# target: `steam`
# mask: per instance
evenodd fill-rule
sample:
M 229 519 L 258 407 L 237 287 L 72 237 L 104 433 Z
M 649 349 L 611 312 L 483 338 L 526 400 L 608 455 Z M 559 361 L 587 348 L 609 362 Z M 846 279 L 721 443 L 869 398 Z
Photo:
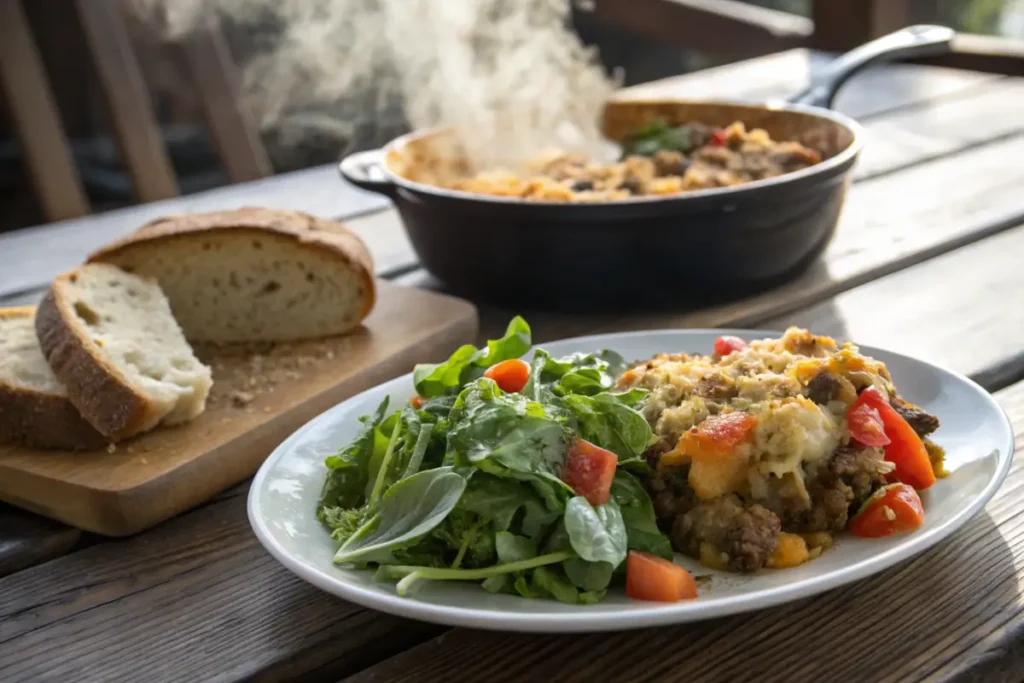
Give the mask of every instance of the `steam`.
M 241 62 L 243 101 L 264 131 L 288 137 L 296 144 L 310 137 L 353 141 L 366 127 L 393 128 L 406 122 L 413 128 L 453 126 L 472 159 L 480 165 L 510 164 L 545 148 L 592 150 L 599 140 L 598 118 L 602 105 L 616 85 L 569 27 L 570 0 L 130 0 L 137 14 L 169 39 L 178 41 L 211 21 L 238 28 L 241 35 L 257 35 L 257 42 Z

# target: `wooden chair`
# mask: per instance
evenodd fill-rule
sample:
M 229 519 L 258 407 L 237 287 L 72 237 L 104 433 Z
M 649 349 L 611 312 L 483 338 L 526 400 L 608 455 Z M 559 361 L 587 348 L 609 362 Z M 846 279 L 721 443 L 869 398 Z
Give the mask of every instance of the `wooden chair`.
M 55 102 L 54 95 L 20 0 L 0 0 L 0 92 L 4 94 L 33 186 L 47 220 L 53 221 L 89 214 L 89 206 Z M 116 0 L 70 0 L 66 6 L 74 7 L 122 158 L 131 178 L 136 200 L 143 203 L 176 196 L 181 193 L 152 109 L 150 97 Z M 228 176 L 236 183 L 270 175 L 271 168 L 259 137 L 247 114 L 238 106 L 236 73 L 221 33 L 211 27 L 195 33 L 181 48 L 191 76 L 202 101 L 211 136 Z

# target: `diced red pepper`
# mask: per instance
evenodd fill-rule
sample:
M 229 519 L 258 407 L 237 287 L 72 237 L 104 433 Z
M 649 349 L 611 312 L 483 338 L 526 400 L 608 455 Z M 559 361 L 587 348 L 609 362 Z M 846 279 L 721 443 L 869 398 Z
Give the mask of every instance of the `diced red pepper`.
M 593 444 L 583 439 L 576 439 L 571 447 L 562 472 L 562 478 L 579 496 L 583 496 L 594 506 L 601 505 L 609 501 L 611 487 L 618 461 L 616 454 Z
M 665 602 L 676 602 L 680 600 L 698 598 L 698 593 L 696 583 L 692 575 L 684 568 L 660 557 L 636 551 L 630 551 L 627 558 L 626 594 L 632 599 Z
M 485 371 L 484 376 L 495 381 L 502 390 L 507 393 L 515 393 L 521 391 L 527 383 L 530 375 L 530 366 L 524 361 L 517 359 L 511 359 L 493 365 Z
M 883 422 L 877 409 L 865 403 L 854 404 L 847 414 L 848 428 L 852 437 L 861 444 L 868 446 L 884 446 L 890 443 L 891 439 L 886 435 Z
M 919 496 L 913 487 L 903 483 L 896 483 L 885 486 L 874 493 L 860 508 L 849 524 L 850 531 L 859 537 L 876 538 L 914 530 L 920 527 L 924 520 L 924 510 Z
M 709 141 L 709 144 L 715 146 L 720 146 L 725 144 L 726 140 L 726 134 L 724 129 L 718 129 L 712 136 Z
M 717 338 L 714 344 L 714 353 L 723 357 L 735 352 L 748 348 L 746 342 L 742 339 L 738 337 L 725 335 Z
M 885 447 L 885 459 L 896 466 L 894 472 L 890 474 L 890 480 L 908 484 L 918 490 L 927 489 L 935 483 L 936 479 L 929 455 L 922 440 L 907 422 L 888 402 L 878 389 L 870 387 L 862 391 L 850 410 L 852 412 L 865 405 L 876 410 L 883 424 L 885 433 L 890 441 Z
M 414 409 L 419 410 L 424 404 L 426 400 L 422 397 L 417 395 L 410 399 L 410 404 Z
M 680 441 L 687 440 L 686 449 L 696 456 L 704 453 L 719 454 L 725 454 L 731 452 L 736 445 L 746 440 L 757 423 L 757 419 L 748 413 L 740 411 L 735 411 L 711 416 L 683 435 Z

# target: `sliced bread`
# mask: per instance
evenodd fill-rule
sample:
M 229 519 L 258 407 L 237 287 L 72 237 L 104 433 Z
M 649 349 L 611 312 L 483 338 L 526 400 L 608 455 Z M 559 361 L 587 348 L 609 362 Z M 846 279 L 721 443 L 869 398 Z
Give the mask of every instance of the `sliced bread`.
M 35 312 L 34 307 L 0 309 L 0 444 L 15 444 L 35 448 L 70 450 L 96 449 L 110 442 L 91 426 L 72 405 L 63 386 L 52 372 L 40 348 L 36 335 L 34 322 Z
M 221 343 L 310 339 L 349 332 L 367 316 L 375 301 L 372 259 L 361 239 L 338 223 L 291 211 L 252 208 L 212 213 L 172 216 L 146 224 L 133 234 L 91 255 L 89 262 L 113 264 L 125 270 L 157 279 L 169 300 L 175 316 L 189 340 Z
M 70 401 L 96 429 L 114 441 L 142 433 L 161 423 L 170 425 L 188 421 L 203 412 L 212 381 L 210 369 L 198 361 L 172 314 L 167 300 L 156 282 L 105 264 L 88 264 L 56 278 L 36 313 L 36 331 L 42 351 L 55 376 L 65 385 Z

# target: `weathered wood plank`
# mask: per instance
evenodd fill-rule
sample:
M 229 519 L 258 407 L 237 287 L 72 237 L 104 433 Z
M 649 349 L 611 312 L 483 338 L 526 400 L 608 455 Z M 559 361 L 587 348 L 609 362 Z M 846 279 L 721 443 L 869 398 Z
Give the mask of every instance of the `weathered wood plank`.
M 1024 269 L 1019 268 L 1020 254 L 1024 253 L 1024 229 L 1023 225 L 856 288 L 818 305 L 768 320 L 758 325 L 771 329 L 784 329 L 791 324 L 806 327 L 816 332 L 869 345 L 877 345 L 955 368 L 967 374 L 976 376 L 1014 360 L 1024 371 L 1024 306 L 998 304 L 1024 290 Z
M 0 503 L 0 578 L 7 575 L 63 555 L 72 549 L 78 542 L 83 534 L 79 531 Z
M 353 672 L 439 632 L 437 628 L 371 613 L 325 594 L 292 576 L 263 551 L 248 528 L 244 496 L 232 496 L 180 517 L 148 533 L 127 540 L 106 542 L 0 580 L 0 667 L 4 680 L 138 681 L 246 680 L 257 675 L 268 680 L 310 680 L 326 669 L 333 676 Z
M 527 636 L 456 629 L 347 679 L 346 683 L 469 681 L 503 682 L 525 680 L 587 681 L 591 680 L 782 681 L 1017 680 L 1024 667 L 1022 622 L 1024 610 L 1018 567 L 1024 564 L 1024 506 L 1019 494 L 1024 486 L 1024 458 L 1019 454 L 1004 485 L 982 514 L 948 540 L 919 557 L 853 585 L 778 608 L 691 625 L 612 634 Z M 1014 423 L 1018 452 L 1024 448 L 1024 384 L 1018 384 L 996 396 Z
M 794 280 L 775 289 L 731 302 L 717 302 L 699 299 L 637 302 L 638 310 L 596 314 L 567 314 L 479 305 L 482 339 L 499 332 L 514 313 L 522 313 L 534 328 L 535 338 L 542 341 L 584 334 L 634 329 L 722 327 L 754 327 L 767 319 L 809 306 L 846 290 L 1024 222 L 1024 197 L 1016 190 L 1024 180 L 1024 167 L 1011 161 L 1024 152 L 1024 135 L 1008 140 L 983 146 L 856 184 L 851 188 L 836 236 L 819 263 Z M 444 288 L 420 270 L 398 279 L 401 284 Z

